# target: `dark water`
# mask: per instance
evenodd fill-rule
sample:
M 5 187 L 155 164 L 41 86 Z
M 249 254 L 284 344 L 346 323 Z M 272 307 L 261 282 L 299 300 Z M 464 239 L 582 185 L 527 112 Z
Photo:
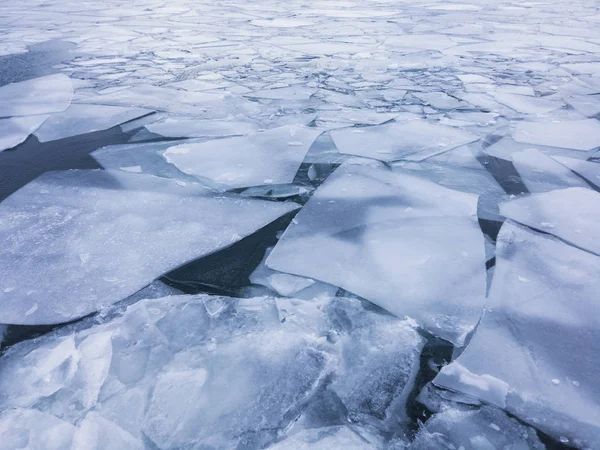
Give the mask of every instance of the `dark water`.
M 43 76 L 54 74 L 59 72 L 58 68 L 54 67 L 62 63 L 67 62 L 75 58 L 78 54 L 74 50 L 76 46 L 75 44 L 59 40 L 51 40 L 29 46 L 28 53 L 0 56 L 0 86 Z

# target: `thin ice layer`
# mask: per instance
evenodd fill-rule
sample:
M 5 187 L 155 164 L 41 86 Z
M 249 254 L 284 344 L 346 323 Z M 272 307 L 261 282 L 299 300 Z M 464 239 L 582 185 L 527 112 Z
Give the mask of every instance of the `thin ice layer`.
M 558 439 L 564 439 L 576 448 L 597 448 L 600 444 L 600 388 L 597 382 L 597 369 L 600 362 L 600 352 L 596 343 L 600 340 L 600 306 L 596 300 L 600 287 L 600 257 L 565 244 L 552 236 L 538 233 L 509 221 L 504 224 L 498 237 L 496 269 L 488 301 L 489 307 L 468 346 L 457 360 L 444 368 L 434 381 L 439 386 L 465 393 L 505 408 L 512 414 Z
M 556 122 L 519 122 L 516 127 L 513 133 L 513 137 L 516 141 L 525 143 L 557 147 L 561 147 L 584 151 L 588 151 L 600 146 L 600 121 L 593 119 L 580 120 Z
M 215 140 L 194 144 L 183 144 L 171 147 L 164 154 L 165 159 L 183 172 L 226 187 L 235 188 L 269 184 L 291 183 L 301 163 L 313 142 L 320 133 L 317 129 L 300 126 L 285 126 L 271 130 L 242 137 Z
M 556 161 L 552 158 L 535 149 L 529 148 L 512 154 L 512 160 L 514 165 L 527 189 L 532 193 L 537 193 L 570 187 L 588 187 L 588 184 L 570 170 Z
M 533 228 L 556 236 L 576 246 L 600 255 L 600 230 L 597 226 L 600 222 L 600 193 L 590 189 L 582 188 L 569 188 L 523 197 L 502 203 L 500 207 L 501 215 Z
M 476 218 L 477 196 L 444 188 L 434 183 L 404 174 L 398 175 L 385 169 L 345 164 L 337 169 L 316 192 L 286 231 L 267 260 L 267 265 L 274 269 L 318 280 L 343 288 L 367 299 L 400 317 L 409 316 L 415 319 L 429 332 L 461 345 L 465 336 L 478 322 L 485 295 L 485 258 L 483 240 Z
M 102 171 L 71 171 L 46 174 L 13 194 L 0 204 L 0 239 L 4 244 L 0 257 L 0 323 L 25 324 L 52 324 L 76 319 L 127 297 L 169 270 L 231 244 L 297 207 L 294 203 L 278 203 L 233 197 L 217 196 L 202 186 L 185 186 L 160 178 L 119 172 L 115 175 Z
M 68 76 L 61 74 L 55 74 L 6 85 L 0 87 L 0 117 L 17 116 L 26 116 L 53 113 L 63 111 L 70 105 L 73 94 L 73 88 L 71 80 Z
M 347 384 L 353 385 L 352 396 L 369 398 L 373 386 L 379 387 L 379 395 L 402 400 L 410 389 L 404 382 L 407 375 L 417 368 L 423 340 L 406 321 L 365 309 L 357 299 L 338 298 L 314 302 L 264 297 L 249 299 L 197 295 L 168 297 L 152 300 L 141 300 L 105 322 L 87 319 L 39 338 L 14 345 L 0 357 L 0 428 L 3 416 L 15 408 L 23 413 L 12 417 L 10 425 L 13 430 L 28 426 L 31 417 L 40 419 L 49 428 L 65 427 L 60 436 L 81 446 L 76 449 L 112 444 L 111 449 L 138 448 L 141 441 L 161 449 L 202 448 L 263 448 L 303 429 L 306 412 L 318 409 L 324 392 L 334 380 L 336 390 Z M 29 432 L 30 448 L 44 448 L 38 428 Z M 385 372 L 372 370 L 378 363 L 394 361 Z M 342 406 L 340 421 L 348 423 L 347 409 Z M 355 420 L 355 428 L 360 429 L 366 422 Z M 348 411 L 356 407 L 348 401 Z M 17 448 L 12 439 L 7 442 Z
M 410 120 L 406 122 L 394 122 L 378 126 L 361 128 L 348 128 L 329 132 L 336 146 L 341 153 L 355 155 L 387 161 L 394 161 L 418 154 L 424 157 L 430 156 L 479 140 L 478 136 L 471 133 L 454 128 L 428 122 L 424 120 Z
M 587 182 L 600 189 L 600 163 L 598 163 L 587 161 L 582 161 L 577 159 L 566 157 L 555 156 L 554 159 L 572 171 L 584 178 Z
M 150 124 L 145 127 L 150 132 L 167 137 L 203 137 L 216 138 L 246 135 L 253 132 L 257 129 L 256 125 L 248 121 L 230 121 L 222 120 L 218 121 L 202 120 L 186 117 L 169 117 L 161 122 Z
M 146 109 L 115 106 L 97 105 L 73 104 L 63 112 L 52 114 L 35 133 L 40 142 L 45 142 L 93 132 L 105 130 L 134 119 L 151 113 L 152 111 Z
M 0 151 L 12 148 L 26 140 L 28 136 L 40 126 L 48 117 L 48 115 L 35 115 L 31 116 L 15 117 L 0 119 Z

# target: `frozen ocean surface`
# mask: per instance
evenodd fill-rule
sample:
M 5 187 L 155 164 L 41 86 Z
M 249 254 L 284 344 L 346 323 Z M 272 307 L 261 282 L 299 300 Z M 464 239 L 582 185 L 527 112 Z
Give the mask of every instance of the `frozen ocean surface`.
M 97 2 L 24 0 L 0 3 L 0 450 L 125 450 L 296 449 L 455 450 L 596 449 L 600 447 L 600 119 L 600 5 L 594 0 L 517 2 L 512 0 L 294 0 L 222 1 L 158 0 Z

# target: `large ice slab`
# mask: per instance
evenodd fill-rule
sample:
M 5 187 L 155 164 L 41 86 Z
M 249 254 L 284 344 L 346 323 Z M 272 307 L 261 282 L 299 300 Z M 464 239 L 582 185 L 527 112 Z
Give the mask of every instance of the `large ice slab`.
M 523 197 L 505 202 L 500 205 L 500 213 L 508 218 L 536 229 L 556 236 L 578 247 L 600 255 L 600 229 L 598 225 L 600 221 L 600 193 L 590 189 L 582 188 L 569 188 Z
M 98 105 L 72 104 L 69 108 L 62 112 L 52 114 L 34 133 L 40 142 L 45 142 L 108 129 L 123 123 L 151 113 L 152 111 L 145 109 L 114 106 Z
M 520 419 L 577 448 L 594 448 L 600 446 L 600 389 L 597 382 L 597 369 L 600 359 L 597 343 L 600 338 L 600 307 L 596 299 L 600 288 L 600 257 L 565 244 L 552 236 L 533 231 L 509 221 L 504 224 L 498 237 L 496 267 L 488 302 L 488 308 L 469 345 L 456 361 L 443 368 L 434 381 L 439 386 L 463 392 L 503 408 Z
M 17 432 L 2 435 L 13 448 L 29 426 L 29 448 L 44 448 L 42 439 L 53 434 L 70 443 L 71 439 L 83 448 L 93 448 L 102 441 L 106 448 L 157 448 L 164 449 L 199 448 L 262 448 L 281 440 L 280 449 L 290 434 L 290 442 L 312 441 L 308 415 L 312 405 L 319 405 L 325 392 L 334 389 L 349 406 L 340 408 L 340 423 L 349 423 L 348 411 L 361 410 L 367 417 L 354 416 L 354 428 L 360 429 L 367 424 L 369 407 L 384 407 L 381 398 L 398 401 L 403 408 L 410 388 L 406 381 L 417 367 L 423 341 L 407 321 L 365 309 L 357 299 L 337 298 L 314 302 L 264 297 L 244 299 L 199 295 L 195 296 L 175 296 L 140 301 L 102 321 L 88 319 L 39 338 L 14 345 L 0 357 L 0 430 L 6 415 L 10 417 L 8 425 Z M 359 435 L 338 427 L 331 435 L 342 442 L 369 442 Z M 39 420 L 40 426 L 33 426 L 33 419 Z
M 476 218 L 477 196 L 444 188 L 434 183 L 404 174 L 395 174 L 386 169 L 346 164 L 338 168 L 316 192 L 286 231 L 267 259 L 267 265 L 274 269 L 322 281 L 345 289 L 363 297 L 401 317 L 410 316 L 429 332 L 461 345 L 466 335 L 478 322 L 485 295 L 485 258 L 483 240 Z
M 69 321 L 103 308 L 132 294 L 162 274 L 192 260 L 229 245 L 299 206 L 292 203 L 279 203 L 216 195 L 203 186 L 181 185 L 173 181 L 144 175 L 95 171 L 71 171 L 44 175 L 13 194 L 0 204 L 0 235 L 4 244 L 0 259 L 0 323 L 25 324 L 49 324 Z
M 405 122 L 394 122 L 378 126 L 359 128 L 349 128 L 331 131 L 331 136 L 336 146 L 341 153 L 355 155 L 387 161 L 397 160 L 416 155 L 423 157 L 431 156 L 478 140 L 478 136 L 468 132 L 422 120 L 410 120 Z
M 50 116 L 41 114 L 41 115 L 14 117 L 0 119 L 0 151 L 12 148 L 26 140 L 28 136 L 38 128 Z
M 220 186 L 235 188 L 269 184 L 291 183 L 301 163 L 313 142 L 321 132 L 317 129 L 300 126 L 285 126 L 271 130 L 246 136 L 227 139 L 212 140 L 202 143 L 177 145 L 166 150 L 164 157 L 181 171 Z
M 527 189 L 532 193 L 537 193 L 570 187 L 588 187 L 588 184 L 570 170 L 550 157 L 535 149 L 526 149 L 512 154 L 512 161 Z
M 584 151 L 588 151 L 600 146 L 600 121 L 593 119 L 556 122 L 519 122 L 516 126 L 513 137 L 516 141 L 525 143 L 567 148 Z
M 0 87 L 0 117 L 13 116 L 24 116 L 53 113 L 63 111 L 70 105 L 73 94 L 73 88 L 71 80 L 68 76 L 61 74 L 56 74 L 7 85 Z

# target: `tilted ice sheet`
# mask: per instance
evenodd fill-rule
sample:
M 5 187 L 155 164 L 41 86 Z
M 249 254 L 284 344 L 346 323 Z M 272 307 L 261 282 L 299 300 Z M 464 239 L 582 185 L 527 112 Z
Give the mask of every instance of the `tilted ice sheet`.
M 399 173 L 406 173 L 420 178 L 427 179 L 447 188 L 478 195 L 479 197 L 477 212 L 479 218 L 498 221 L 504 220 L 498 215 L 498 202 L 505 197 L 505 192 L 491 174 L 484 168 L 485 158 L 467 146 L 457 148 L 421 161 L 400 161 L 392 164 L 392 170 Z M 483 159 L 481 163 L 477 158 Z
M 554 156 L 553 159 L 554 159 L 572 171 L 576 173 L 593 185 L 600 189 L 600 163 L 585 161 L 567 157 Z
M 13 117 L 2 119 L 0 119 L 0 151 L 12 148 L 26 140 L 28 136 L 40 126 L 49 116 L 47 115 L 34 115 L 32 116 Z
M 99 322 L 88 319 L 39 338 L 14 345 L 0 357 L 0 429 L 4 426 L 16 431 L 3 435 L 4 442 L 16 449 L 16 443 L 28 436 L 30 448 L 70 450 L 71 439 L 86 448 L 94 448 L 99 439 L 110 449 L 151 448 L 169 449 L 194 448 L 263 448 L 294 433 L 291 442 L 301 442 L 310 431 L 301 431 L 312 422 L 306 419 L 307 412 L 326 395 L 341 403 L 339 422 L 349 424 L 351 412 L 363 413 L 353 417 L 354 427 L 360 430 L 370 420 L 378 419 L 368 407 L 385 407 L 397 400 L 403 401 L 411 387 L 406 383 L 417 367 L 423 339 L 406 321 L 365 309 L 357 299 L 335 298 L 319 302 L 268 298 L 239 299 L 198 295 L 168 297 L 152 300 L 142 300 L 108 320 Z M 53 435 L 66 445 L 44 447 L 42 439 Z M 337 438 L 359 442 L 344 433 Z M 374 387 L 380 397 L 372 397 Z
M 73 88 L 71 80 L 68 76 L 61 74 L 56 74 L 6 85 L 0 87 L 0 117 L 13 116 L 24 116 L 53 113 L 63 111 L 70 105 L 73 94 Z
M 300 126 L 285 126 L 278 128 L 246 136 L 227 139 L 212 140 L 197 144 L 183 144 L 171 147 L 164 154 L 165 159 L 183 172 L 226 187 L 235 188 L 269 184 L 280 184 L 292 182 L 301 163 L 313 142 L 321 132 L 317 129 Z
M 575 187 L 522 197 L 502 203 L 500 207 L 501 214 L 508 218 L 533 228 L 556 236 L 578 247 L 600 255 L 600 229 L 598 225 L 600 221 L 600 193 L 590 189 Z
M 444 188 L 434 183 L 404 174 L 395 174 L 386 169 L 346 164 L 338 168 L 316 192 L 286 231 L 266 261 L 273 269 L 319 280 L 343 288 L 367 299 L 400 317 L 410 316 L 429 332 L 460 345 L 478 321 L 485 296 L 485 258 L 483 240 L 476 218 L 477 196 Z
M 64 112 L 54 113 L 34 133 L 40 142 L 45 142 L 108 129 L 123 123 L 148 114 L 153 112 L 147 109 L 113 106 L 97 105 L 72 104 Z
M 69 321 L 98 310 L 131 295 L 157 277 L 189 261 L 229 245 L 299 206 L 292 203 L 278 203 L 233 197 L 217 196 L 203 186 L 183 186 L 171 181 L 144 175 L 95 171 L 70 171 L 46 174 L 22 188 L 0 204 L 0 235 L 4 244 L 0 259 L 0 323 L 25 324 L 49 324 Z
M 570 187 L 588 187 L 588 184 L 570 170 L 550 157 L 535 149 L 526 149 L 512 154 L 512 161 L 524 184 L 531 193 L 537 193 Z
M 588 151 L 600 146 L 600 121 L 593 119 L 556 122 L 519 122 L 516 126 L 513 137 L 516 141 L 525 143 L 567 148 L 584 151 Z
M 554 237 L 536 232 L 508 221 L 504 224 L 498 237 L 496 267 L 488 302 L 488 308 L 470 343 L 456 361 L 443 368 L 433 382 L 439 386 L 463 392 L 506 409 L 513 415 L 558 439 L 566 439 L 567 443 L 578 448 L 597 448 L 600 444 L 600 390 L 597 380 L 597 368 L 600 363 L 600 351 L 597 344 L 600 338 L 600 306 L 596 300 L 600 287 L 600 257 L 563 243 Z
M 424 120 L 410 120 L 406 122 L 394 122 L 378 126 L 359 128 L 348 128 L 329 132 L 340 153 L 355 155 L 387 161 L 399 160 L 409 156 L 419 155 L 424 157 L 433 155 L 479 140 L 478 136 L 468 132 L 437 124 L 430 123 Z

